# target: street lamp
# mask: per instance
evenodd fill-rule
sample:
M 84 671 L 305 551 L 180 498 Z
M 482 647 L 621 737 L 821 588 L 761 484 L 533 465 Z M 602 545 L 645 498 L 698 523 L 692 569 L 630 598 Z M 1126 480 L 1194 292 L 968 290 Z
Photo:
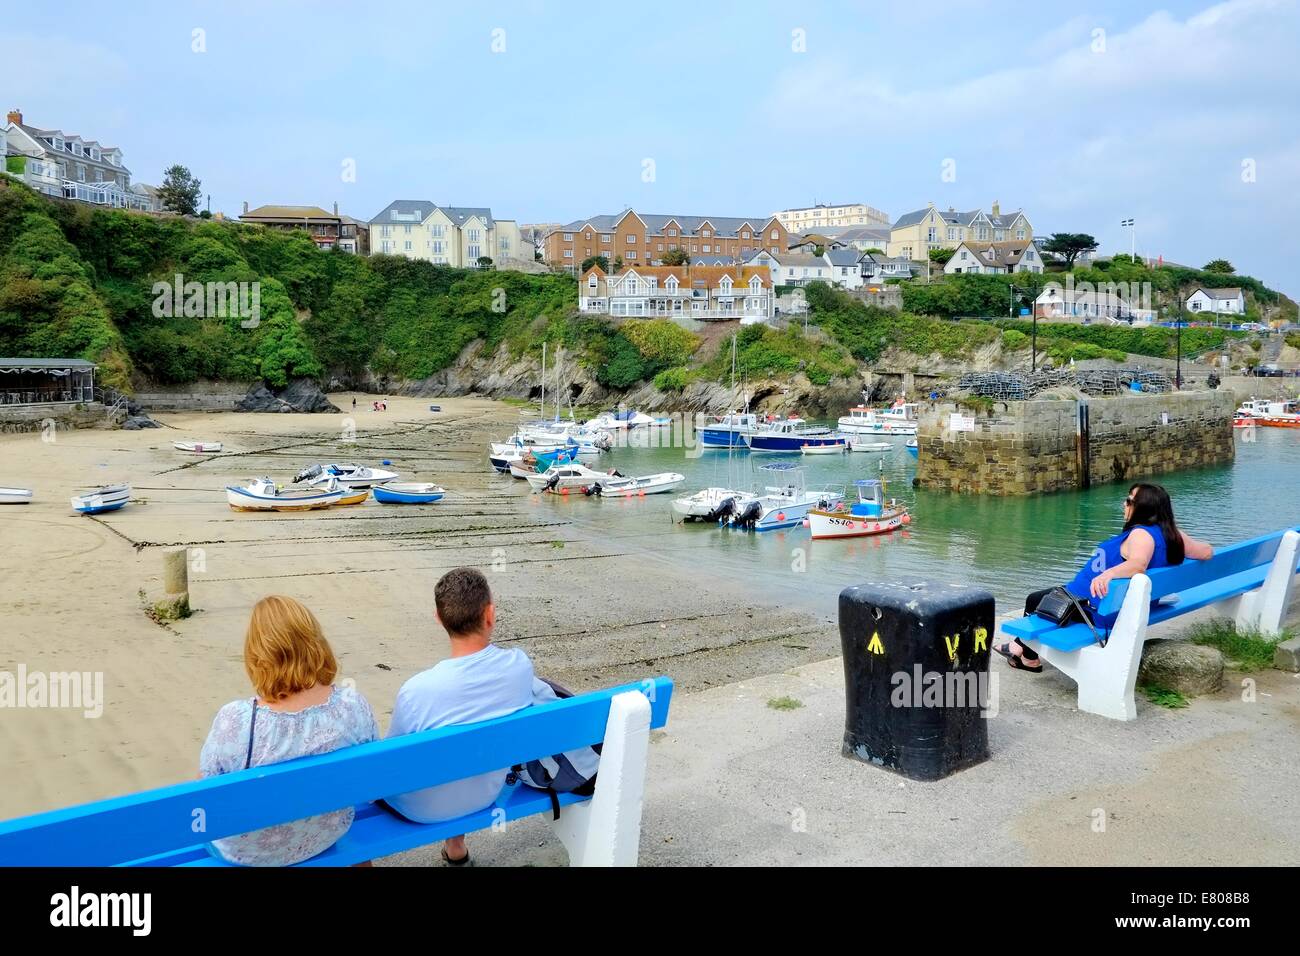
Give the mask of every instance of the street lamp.
M 1031 305 L 1031 325 L 1032 329 L 1031 340 L 1031 372 L 1036 371 L 1036 336 L 1037 314 L 1036 307 Z M 1013 284 L 1009 284 L 1009 316 L 1014 317 L 1015 303 L 1015 295 L 1019 292 L 1028 295 L 1030 290 L 1017 287 Z

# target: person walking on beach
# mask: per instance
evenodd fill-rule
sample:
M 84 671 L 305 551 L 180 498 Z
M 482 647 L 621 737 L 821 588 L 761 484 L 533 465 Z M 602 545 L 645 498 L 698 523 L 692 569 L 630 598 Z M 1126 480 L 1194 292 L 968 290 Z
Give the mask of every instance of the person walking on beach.
M 1189 536 L 1176 527 L 1170 495 L 1162 486 L 1144 483 L 1131 485 L 1123 504 L 1125 522 L 1120 534 L 1101 542 L 1088 562 L 1064 588 L 1079 601 L 1077 613 L 1087 614 L 1088 622 L 1098 627 L 1110 627 L 1118 615 L 1102 616 L 1098 609 L 1113 580 L 1130 578 L 1151 569 L 1180 564 L 1186 559 L 1207 560 L 1214 554 L 1212 546 Z M 993 648 L 1014 668 L 1039 673 L 1043 670 L 1038 654 L 1017 639 Z M 1033 614 L 1040 603 L 1054 588 L 1032 592 L 1026 599 L 1025 615 Z
M 339 666 L 314 614 L 294 598 L 269 595 L 254 606 L 244 643 L 244 666 L 257 695 L 226 704 L 219 710 L 200 755 L 200 775 L 205 778 L 339 749 L 376 740 L 380 736 L 373 712 L 365 698 L 351 687 L 333 685 Z M 210 852 L 231 863 L 252 866 L 286 866 L 306 860 L 328 849 L 349 830 L 355 815 L 350 807 L 212 842 Z
M 354 415 L 357 407 L 357 399 L 355 394 L 352 399 L 352 408 Z
M 451 656 L 406 681 L 397 694 L 388 738 L 446 726 L 472 723 L 513 713 L 532 704 L 534 672 L 531 660 L 519 648 L 504 649 L 490 642 L 497 618 L 487 579 L 478 569 L 463 567 L 451 570 L 437 582 L 434 594 L 436 619 L 448 633 Z M 509 767 L 474 777 L 386 798 L 385 802 L 400 815 L 416 822 L 429 823 L 456 818 L 491 806 L 504 788 Z M 468 864 L 469 855 L 463 835 L 448 839 L 440 855 L 451 866 Z

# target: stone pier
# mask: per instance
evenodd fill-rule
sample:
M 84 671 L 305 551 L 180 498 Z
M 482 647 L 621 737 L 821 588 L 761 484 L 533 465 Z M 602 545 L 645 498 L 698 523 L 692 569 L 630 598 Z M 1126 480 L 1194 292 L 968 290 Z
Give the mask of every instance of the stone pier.
M 986 408 L 973 409 L 939 402 L 921 410 L 918 433 L 919 455 L 917 473 L 919 487 L 964 493 L 1012 496 L 1085 488 L 1092 484 L 1134 481 L 1182 469 L 1231 462 L 1236 454 L 1231 422 L 1236 403 L 1231 393 L 1200 391 L 1154 395 L 1138 394 L 1110 398 L 1040 399 L 1021 402 L 997 402 Z M 972 424 L 973 431 L 952 427 Z

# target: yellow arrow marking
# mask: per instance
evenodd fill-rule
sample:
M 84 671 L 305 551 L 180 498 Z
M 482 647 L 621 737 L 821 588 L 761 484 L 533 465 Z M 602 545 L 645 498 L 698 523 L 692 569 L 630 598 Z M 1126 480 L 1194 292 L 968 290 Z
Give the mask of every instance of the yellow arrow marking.
M 883 655 L 885 651 L 878 632 L 873 632 L 867 648 L 869 652 L 879 655 Z

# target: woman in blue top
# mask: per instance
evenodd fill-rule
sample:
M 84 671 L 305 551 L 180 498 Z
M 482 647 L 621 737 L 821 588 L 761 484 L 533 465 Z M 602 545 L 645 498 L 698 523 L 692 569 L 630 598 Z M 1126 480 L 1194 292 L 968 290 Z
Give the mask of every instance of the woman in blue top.
M 1100 602 L 1108 593 L 1110 582 L 1116 579 L 1127 579 L 1151 569 L 1180 564 L 1187 558 L 1206 561 L 1214 552 L 1210 545 L 1188 536 L 1177 528 L 1169 495 L 1162 486 L 1140 483 L 1132 486 L 1124 502 L 1125 522 L 1121 533 L 1100 543 L 1089 561 L 1064 588 L 1080 600 L 1080 608 L 1091 623 L 1099 627 L 1110 627 L 1118 615 L 1101 615 L 1098 610 Z M 996 652 L 1007 658 L 1011 667 L 1036 673 L 1043 671 L 1038 655 L 1018 639 L 993 648 Z M 1031 593 L 1026 600 L 1025 615 L 1033 614 L 1042 599 L 1053 589 L 1049 588 Z

